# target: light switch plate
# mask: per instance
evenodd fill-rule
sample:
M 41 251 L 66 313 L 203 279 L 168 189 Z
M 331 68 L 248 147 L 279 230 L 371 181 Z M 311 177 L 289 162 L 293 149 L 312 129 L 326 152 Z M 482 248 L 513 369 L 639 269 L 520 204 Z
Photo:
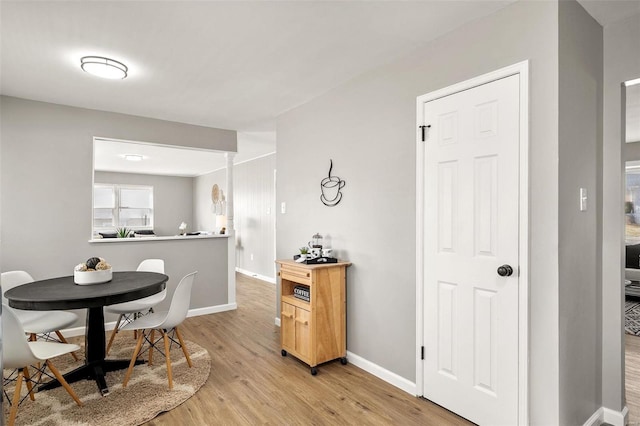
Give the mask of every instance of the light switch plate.
M 580 195 L 579 193 L 580 199 L 580 211 L 585 212 L 583 211 L 587 211 L 587 200 L 588 202 L 587 189 L 585 188 L 580 188 Z

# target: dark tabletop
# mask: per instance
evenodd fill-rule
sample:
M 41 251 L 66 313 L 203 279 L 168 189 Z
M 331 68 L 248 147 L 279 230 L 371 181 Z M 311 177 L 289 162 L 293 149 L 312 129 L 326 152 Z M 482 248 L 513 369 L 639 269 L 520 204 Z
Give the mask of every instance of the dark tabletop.
M 9 306 L 20 309 L 35 310 L 49 310 L 95 308 L 129 301 L 153 295 L 163 290 L 168 279 L 168 275 L 152 272 L 127 271 L 129 272 L 113 272 L 112 280 L 106 283 L 86 285 L 75 285 L 73 276 L 69 276 L 43 280 L 30 283 L 15 287 L 5 292 L 5 296 L 9 301 Z

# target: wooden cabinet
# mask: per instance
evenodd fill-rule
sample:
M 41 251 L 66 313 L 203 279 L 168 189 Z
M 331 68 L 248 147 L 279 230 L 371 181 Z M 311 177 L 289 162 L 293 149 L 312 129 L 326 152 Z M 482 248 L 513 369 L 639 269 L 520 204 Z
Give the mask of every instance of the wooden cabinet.
M 341 262 L 331 264 L 307 265 L 288 260 L 279 260 L 275 262 L 281 266 L 279 274 L 281 281 L 280 293 L 281 299 L 281 341 L 282 355 L 291 354 L 311 366 L 311 374 L 315 375 L 319 364 L 339 358 L 346 365 L 346 268 L 351 263 Z M 294 297 L 295 286 L 303 286 L 309 290 L 310 302 Z

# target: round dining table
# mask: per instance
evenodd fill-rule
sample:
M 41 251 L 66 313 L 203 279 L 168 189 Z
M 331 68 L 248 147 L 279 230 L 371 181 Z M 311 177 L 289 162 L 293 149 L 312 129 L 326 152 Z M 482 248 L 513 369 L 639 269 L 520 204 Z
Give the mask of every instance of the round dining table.
M 85 361 L 83 365 L 65 374 L 65 379 L 70 383 L 80 380 L 94 379 L 102 395 L 107 395 L 109 391 L 105 378 L 107 372 L 128 368 L 130 359 L 105 359 L 105 329 L 103 308 L 106 306 L 131 301 L 155 294 L 165 289 L 168 275 L 152 272 L 127 271 L 125 272 L 113 272 L 111 281 L 105 283 L 86 285 L 75 284 L 73 276 L 68 276 L 37 281 L 15 287 L 4 293 L 10 306 L 17 309 L 32 310 L 54 310 L 87 309 L 85 336 Z M 41 386 L 40 390 L 49 389 L 61 385 L 56 379 Z

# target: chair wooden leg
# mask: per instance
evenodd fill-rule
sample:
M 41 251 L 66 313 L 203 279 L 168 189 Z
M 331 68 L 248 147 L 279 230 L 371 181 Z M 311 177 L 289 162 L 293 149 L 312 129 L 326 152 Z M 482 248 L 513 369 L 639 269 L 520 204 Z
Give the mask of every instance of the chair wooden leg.
M 33 386 L 31 380 L 30 374 L 27 366 L 26 365 L 23 369 L 25 380 L 31 401 L 35 401 L 33 389 Z
M 37 379 L 36 377 L 36 382 L 39 382 L 41 379 L 42 373 L 41 368 L 41 364 L 39 361 L 36 365 L 36 369 L 38 370 Z M 34 333 L 30 333 L 29 337 L 29 341 L 35 342 L 37 339 L 37 335 Z
M 116 335 L 117 334 L 119 330 L 119 326 L 123 316 L 124 315 L 120 314 L 116 323 L 115 327 L 112 331 L 106 348 L 106 355 L 108 355 L 110 348 L 111 347 Z
M 170 346 L 169 342 L 170 340 L 167 334 L 164 330 L 161 330 L 164 339 L 165 353 L 166 362 L 167 368 L 168 381 L 169 385 L 169 389 L 172 389 L 173 387 L 172 371 L 170 355 Z
M 182 338 L 177 326 L 176 325 L 175 330 L 176 336 L 178 337 L 180 345 L 187 361 L 188 365 L 191 369 L 192 363 L 187 349 Z
M 74 400 L 79 407 L 83 405 L 77 395 L 64 378 L 60 373 L 58 369 L 52 364 L 50 360 L 46 360 L 46 364 L 51 371 L 59 382 L 65 389 Z
M 150 366 L 153 365 L 153 355 L 154 343 L 155 333 L 155 329 L 152 329 L 150 335 L 150 339 L 149 358 L 149 364 Z
M 55 332 L 59 340 L 63 343 L 68 344 L 68 342 L 66 339 L 59 330 L 56 330 Z M 75 353 L 76 352 L 70 352 L 71 356 L 73 357 L 75 361 L 78 361 L 79 359 Z
M 138 339 L 126 374 L 123 383 L 123 389 L 127 384 L 130 378 L 134 365 L 139 353 L 142 346 L 143 340 L 143 332 L 139 332 L 141 333 L 138 333 Z
M 15 424 L 15 420 L 17 413 L 18 406 L 19 406 L 21 390 L 22 380 L 23 375 L 22 371 L 19 371 L 15 387 L 13 399 L 11 406 L 10 413 L 8 421 L 8 426 L 12 426 Z

